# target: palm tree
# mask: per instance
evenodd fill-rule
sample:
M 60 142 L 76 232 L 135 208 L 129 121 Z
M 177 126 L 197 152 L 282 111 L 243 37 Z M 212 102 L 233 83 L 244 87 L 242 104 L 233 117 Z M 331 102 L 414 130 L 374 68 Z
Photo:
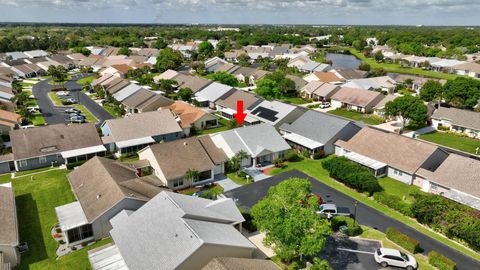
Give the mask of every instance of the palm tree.
M 236 170 L 238 175 L 239 170 L 240 172 L 242 161 L 245 159 L 249 157 L 249 156 L 245 151 L 241 150 L 240 151 L 236 153 L 236 155 L 231 159 L 234 159 L 237 164 L 235 165 L 238 165 L 234 167 Z
M 186 180 L 190 180 L 192 183 L 197 179 L 199 178 L 200 174 L 198 170 L 192 169 L 188 169 L 185 174 L 185 178 Z

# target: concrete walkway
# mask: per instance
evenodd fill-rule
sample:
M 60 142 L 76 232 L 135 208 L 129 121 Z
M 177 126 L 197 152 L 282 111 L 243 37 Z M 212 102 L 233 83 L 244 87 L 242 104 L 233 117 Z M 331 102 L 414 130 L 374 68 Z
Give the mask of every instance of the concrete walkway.
M 229 178 L 225 176 L 222 176 L 222 179 L 216 181 L 216 183 L 223 187 L 224 191 L 228 191 L 239 187 L 242 186 L 236 183 L 232 180 Z
M 251 167 L 249 168 L 245 168 L 244 171 L 253 178 L 255 182 L 260 181 L 269 177 L 269 176 L 262 173 L 262 168 L 257 168 Z
M 402 134 L 402 135 L 412 138 L 418 137 L 416 136 L 425 134 L 430 133 L 436 130 L 433 126 L 428 126 L 423 128 L 422 128 L 415 131 L 410 132 Z

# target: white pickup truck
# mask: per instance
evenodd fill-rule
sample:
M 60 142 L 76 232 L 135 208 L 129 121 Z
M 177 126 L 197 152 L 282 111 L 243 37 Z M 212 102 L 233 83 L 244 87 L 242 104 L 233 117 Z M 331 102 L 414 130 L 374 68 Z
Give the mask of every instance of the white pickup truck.
M 316 213 L 320 215 L 329 219 L 333 217 L 334 216 L 350 216 L 352 215 L 349 210 L 348 208 L 342 207 L 338 207 L 334 204 L 320 204 L 319 209 Z

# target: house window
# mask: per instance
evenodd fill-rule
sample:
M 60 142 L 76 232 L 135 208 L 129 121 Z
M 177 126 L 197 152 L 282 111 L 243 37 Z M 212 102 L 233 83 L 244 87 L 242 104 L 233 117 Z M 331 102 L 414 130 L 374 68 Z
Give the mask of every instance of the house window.
M 47 162 L 47 160 L 46 156 L 42 156 L 40 157 L 39 158 L 39 163 L 42 164 Z
M 68 230 L 67 233 L 68 239 L 70 244 L 71 243 L 77 242 L 79 241 L 93 236 L 93 232 L 91 224 L 87 224 L 82 226 Z
M 173 186 L 174 188 L 177 187 L 183 186 L 184 182 L 183 184 L 183 179 L 179 179 L 171 181 L 173 182 Z
M 28 166 L 27 165 L 27 160 L 20 160 L 18 163 L 18 165 L 20 168 Z

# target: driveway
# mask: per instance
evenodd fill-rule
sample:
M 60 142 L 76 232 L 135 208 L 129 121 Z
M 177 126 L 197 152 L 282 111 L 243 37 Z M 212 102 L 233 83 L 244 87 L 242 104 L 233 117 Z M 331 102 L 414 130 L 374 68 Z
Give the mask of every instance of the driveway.
M 269 177 L 269 176 L 262 173 L 261 169 L 253 167 L 249 167 L 251 168 L 245 168 L 244 171 L 253 178 L 255 182 L 263 180 Z
M 68 115 L 64 113 L 65 107 L 54 105 L 48 96 L 48 92 L 54 87 L 48 83 L 51 80 L 44 80 L 39 82 L 32 87 L 32 91 L 37 101 L 47 124 L 63 124 Z M 78 74 L 72 76 L 72 80 L 65 84 L 65 88 L 72 92 L 72 96 L 76 98 L 80 104 L 84 106 L 100 121 L 96 124 L 98 128 L 105 120 L 114 118 L 110 114 L 86 95 L 85 93 L 81 92 L 81 85 L 77 84 L 77 80 L 91 75 L 87 74 Z
M 229 178 L 226 176 L 222 174 L 223 175 L 219 175 L 215 176 L 215 179 L 216 183 L 220 185 L 224 190 L 224 192 L 229 191 L 236 188 L 240 187 L 242 185 L 237 184 Z
M 473 259 L 452 248 L 445 245 L 390 217 L 375 209 L 358 202 L 357 211 L 357 221 L 362 224 L 379 230 L 385 232 L 388 227 L 393 227 L 405 234 L 419 241 L 425 255 L 430 251 L 434 250 L 443 254 L 456 262 L 459 270 L 480 269 L 480 262 Z M 286 179 L 293 177 L 305 178 L 311 180 L 313 192 L 319 195 L 328 202 L 336 203 L 338 206 L 347 207 L 353 212 L 355 203 L 354 199 L 314 179 L 299 171 L 294 170 L 277 175 L 264 180 L 247 185 L 224 193 L 228 197 L 234 199 L 240 207 L 247 210 L 267 194 L 269 187 L 276 185 Z

